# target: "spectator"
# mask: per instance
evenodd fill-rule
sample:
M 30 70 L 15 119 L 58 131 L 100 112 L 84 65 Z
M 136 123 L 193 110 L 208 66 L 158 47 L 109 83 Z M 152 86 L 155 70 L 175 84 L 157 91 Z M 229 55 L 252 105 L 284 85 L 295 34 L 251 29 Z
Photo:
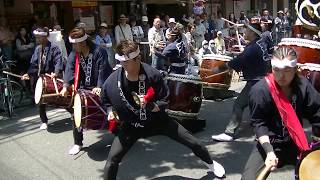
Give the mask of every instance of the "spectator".
M 229 36 L 233 37 L 236 33 L 236 29 L 235 29 L 233 24 L 229 23 L 227 23 L 227 27 L 229 28 Z M 235 17 L 234 13 L 230 13 L 229 16 L 228 20 L 234 23 L 237 23 L 237 19 Z
M 130 27 L 127 23 L 128 19 L 124 14 L 121 14 L 119 19 L 120 23 L 115 28 L 115 36 L 116 44 L 118 45 L 121 41 L 128 40 L 133 40 L 133 37 L 132 32 Z
M 285 27 L 285 23 L 288 23 L 286 22 L 285 21 L 284 13 L 281 9 L 279 12 L 278 10 L 277 16 L 274 20 L 275 32 L 276 32 L 275 36 L 276 34 L 276 44 L 278 44 L 284 36 L 285 32 L 286 32 Z
M 204 55 L 209 54 L 213 54 L 213 53 L 209 48 L 209 44 L 207 40 L 205 40 L 202 42 L 202 46 L 199 50 L 198 54 L 200 59 L 202 59 Z
M 204 39 L 205 40 L 204 36 L 206 32 L 206 30 L 205 26 L 201 23 L 201 19 L 200 16 L 196 16 L 195 21 L 195 31 L 194 35 L 196 47 L 196 49 L 200 49 L 202 47 L 202 43 Z
M 15 52 L 17 60 L 18 63 L 17 63 L 20 75 L 26 73 L 28 69 L 30 64 L 30 60 L 33 53 L 34 44 L 31 40 L 31 38 L 29 34 L 27 32 L 25 27 L 23 26 L 22 25 L 19 29 L 18 34 L 15 41 L 16 47 L 16 52 Z
M 195 26 L 192 24 L 188 24 L 187 27 L 187 33 L 186 31 L 185 35 L 187 39 L 187 44 L 189 47 L 189 49 L 194 49 L 195 47 L 195 38 L 194 40 Z
M 133 17 L 130 21 L 131 31 L 132 29 L 133 40 L 138 43 L 141 42 L 143 37 L 144 37 L 144 33 L 141 26 L 137 25 L 136 23 L 136 19 L 134 18 Z
M 144 37 L 141 39 L 144 41 L 148 41 L 148 32 L 150 28 L 150 25 L 148 23 L 148 17 L 146 16 L 142 16 L 142 26 L 141 26 L 143 31 Z
M 141 26 L 143 31 L 144 37 L 142 39 L 143 42 L 148 42 L 148 32 L 150 28 L 150 25 L 148 23 L 148 17 L 146 16 L 142 16 L 142 26 Z M 147 63 L 150 64 L 151 60 L 149 55 L 150 53 L 150 49 L 148 44 L 142 44 L 144 45 L 140 45 L 140 46 L 142 53 L 142 60 Z
M 249 20 L 246 16 L 244 11 L 242 11 L 241 10 L 239 19 L 237 23 L 240 24 L 248 24 L 249 22 Z M 242 36 L 243 35 L 246 29 L 243 27 L 239 27 L 239 32 Z
M 218 31 L 217 34 L 217 36 L 214 40 L 215 45 L 217 53 L 218 54 L 225 54 L 226 49 L 225 42 L 222 36 L 222 32 L 220 31 Z
M 104 22 L 100 24 L 99 28 L 99 32 L 96 36 L 95 41 L 96 44 L 102 48 L 106 49 L 106 50 L 108 54 L 108 59 L 110 67 L 114 67 L 116 63 L 114 56 L 114 53 L 112 47 L 112 40 L 110 36 L 107 31 L 108 31 L 108 25 Z
M 214 40 L 211 39 L 209 42 L 209 50 L 210 50 L 212 54 L 217 54 L 217 52 Z
M 168 23 L 169 25 L 167 29 L 166 30 L 165 35 L 168 40 L 168 34 L 171 30 L 172 31 L 176 24 L 175 18 L 170 18 Z
M 7 25 L 7 22 L 5 18 L 1 18 L 0 27 L 0 47 L 5 58 L 6 56 L 7 60 L 12 60 L 13 42 L 15 38 L 14 39 L 14 35 L 10 30 Z
M 162 52 L 165 46 L 165 36 L 163 31 L 160 25 L 161 21 L 159 18 L 155 18 L 153 22 L 153 27 L 149 29 L 148 34 L 148 39 L 150 47 L 150 50 L 152 58 L 152 67 L 153 67 L 159 70 L 165 70 L 164 66 L 164 62 L 162 58 L 156 55 L 155 52 L 158 51 Z

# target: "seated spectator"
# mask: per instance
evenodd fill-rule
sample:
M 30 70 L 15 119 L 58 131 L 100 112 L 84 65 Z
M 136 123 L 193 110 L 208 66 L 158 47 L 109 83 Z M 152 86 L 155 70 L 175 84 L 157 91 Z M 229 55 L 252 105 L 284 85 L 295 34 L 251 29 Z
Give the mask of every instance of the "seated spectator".
M 27 32 L 25 26 L 24 28 L 23 26 L 19 28 L 17 36 L 15 40 L 16 51 L 15 52 L 18 68 L 20 74 L 22 74 L 26 73 L 28 69 L 30 64 L 30 60 L 32 56 L 34 47 L 34 42 L 31 41 L 31 37 L 30 36 Z
M 225 42 L 222 36 L 222 32 L 220 31 L 218 31 L 217 34 L 217 36 L 214 40 L 215 45 L 217 53 L 218 54 L 225 54 L 226 49 Z

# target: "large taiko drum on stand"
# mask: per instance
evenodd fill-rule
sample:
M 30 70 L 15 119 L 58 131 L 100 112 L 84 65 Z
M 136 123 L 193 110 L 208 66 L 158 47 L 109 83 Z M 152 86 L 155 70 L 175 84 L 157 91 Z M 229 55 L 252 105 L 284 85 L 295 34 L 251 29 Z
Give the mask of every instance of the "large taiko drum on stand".
M 191 75 L 173 74 L 169 74 L 166 78 L 167 83 L 169 88 L 170 94 L 168 98 L 169 100 L 169 108 L 167 111 L 170 116 L 176 119 L 186 128 L 192 131 L 197 131 L 204 128 L 205 124 L 205 120 L 198 119 L 200 109 L 202 102 L 202 83 L 201 79 L 197 76 Z
M 284 46 L 293 48 L 296 51 L 297 55 L 297 59 L 298 63 L 304 64 L 305 63 L 311 63 L 320 64 L 320 42 L 306 39 L 294 38 L 283 38 L 279 44 L 277 45 L 280 47 Z
M 85 129 L 97 130 L 102 129 L 106 129 L 107 127 L 107 115 L 105 111 L 102 108 L 100 97 L 95 94 L 94 94 L 89 90 L 80 89 L 77 93 L 74 98 L 74 119 L 76 127 L 79 128 L 81 127 Z
M 232 73 L 233 71 L 225 66 L 224 65 L 231 60 L 232 60 L 232 57 L 221 55 L 208 54 L 203 57 L 200 69 L 200 76 L 206 88 L 220 89 L 224 89 L 227 90 L 230 86 L 232 78 Z M 220 72 L 213 73 L 213 69 L 217 67 L 222 67 L 224 66 L 223 70 L 220 70 Z
M 320 166 L 320 151 L 319 149 L 315 149 L 317 150 L 312 151 L 305 156 L 300 162 L 296 172 L 297 172 L 299 177 L 298 179 L 301 180 L 318 180 L 320 176 L 320 170 L 319 172 Z
M 307 63 L 299 66 L 299 70 L 301 73 L 303 75 L 308 79 L 315 88 L 316 89 L 320 92 L 320 64 L 308 63 Z
M 59 92 L 62 90 L 63 86 L 63 80 L 54 78 L 51 78 L 49 75 L 45 74 L 46 75 L 41 75 L 38 79 L 36 85 L 34 98 L 36 104 L 45 104 L 50 105 L 56 107 L 67 108 L 71 108 L 73 99 L 72 100 L 73 95 L 73 91 L 72 88 L 67 89 L 69 90 L 68 95 L 69 96 L 65 97 L 60 96 Z

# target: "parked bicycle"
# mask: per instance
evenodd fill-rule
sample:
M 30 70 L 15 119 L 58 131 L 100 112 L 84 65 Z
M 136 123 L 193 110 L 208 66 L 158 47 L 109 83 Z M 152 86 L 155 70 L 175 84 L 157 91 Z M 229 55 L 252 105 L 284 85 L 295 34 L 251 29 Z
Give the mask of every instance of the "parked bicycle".
M 15 62 L 7 60 L 4 60 L 3 56 L 0 56 L 0 99 L 2 103 L 2 107 L 6 112 L 9 118 L 11 118 L 13 114 L 14 110 L 14 107 L 17 107 L 21 102 L 23 98 L 23 87 L 17 82 L 11 79 L 9 75 L 4 73 L 5 72 L 10 72 L 12 66 L 15 66 Z

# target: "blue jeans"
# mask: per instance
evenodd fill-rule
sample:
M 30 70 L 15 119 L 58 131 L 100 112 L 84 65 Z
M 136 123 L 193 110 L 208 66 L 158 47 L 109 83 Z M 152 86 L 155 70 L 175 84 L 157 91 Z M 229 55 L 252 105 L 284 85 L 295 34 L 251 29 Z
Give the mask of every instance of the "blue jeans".
M 151 66 L 159 70 L 165 70 L 164 63 L 164 62 L 163 58 L 160 57 L 153 53 L 152 54 L 152 62 Z

